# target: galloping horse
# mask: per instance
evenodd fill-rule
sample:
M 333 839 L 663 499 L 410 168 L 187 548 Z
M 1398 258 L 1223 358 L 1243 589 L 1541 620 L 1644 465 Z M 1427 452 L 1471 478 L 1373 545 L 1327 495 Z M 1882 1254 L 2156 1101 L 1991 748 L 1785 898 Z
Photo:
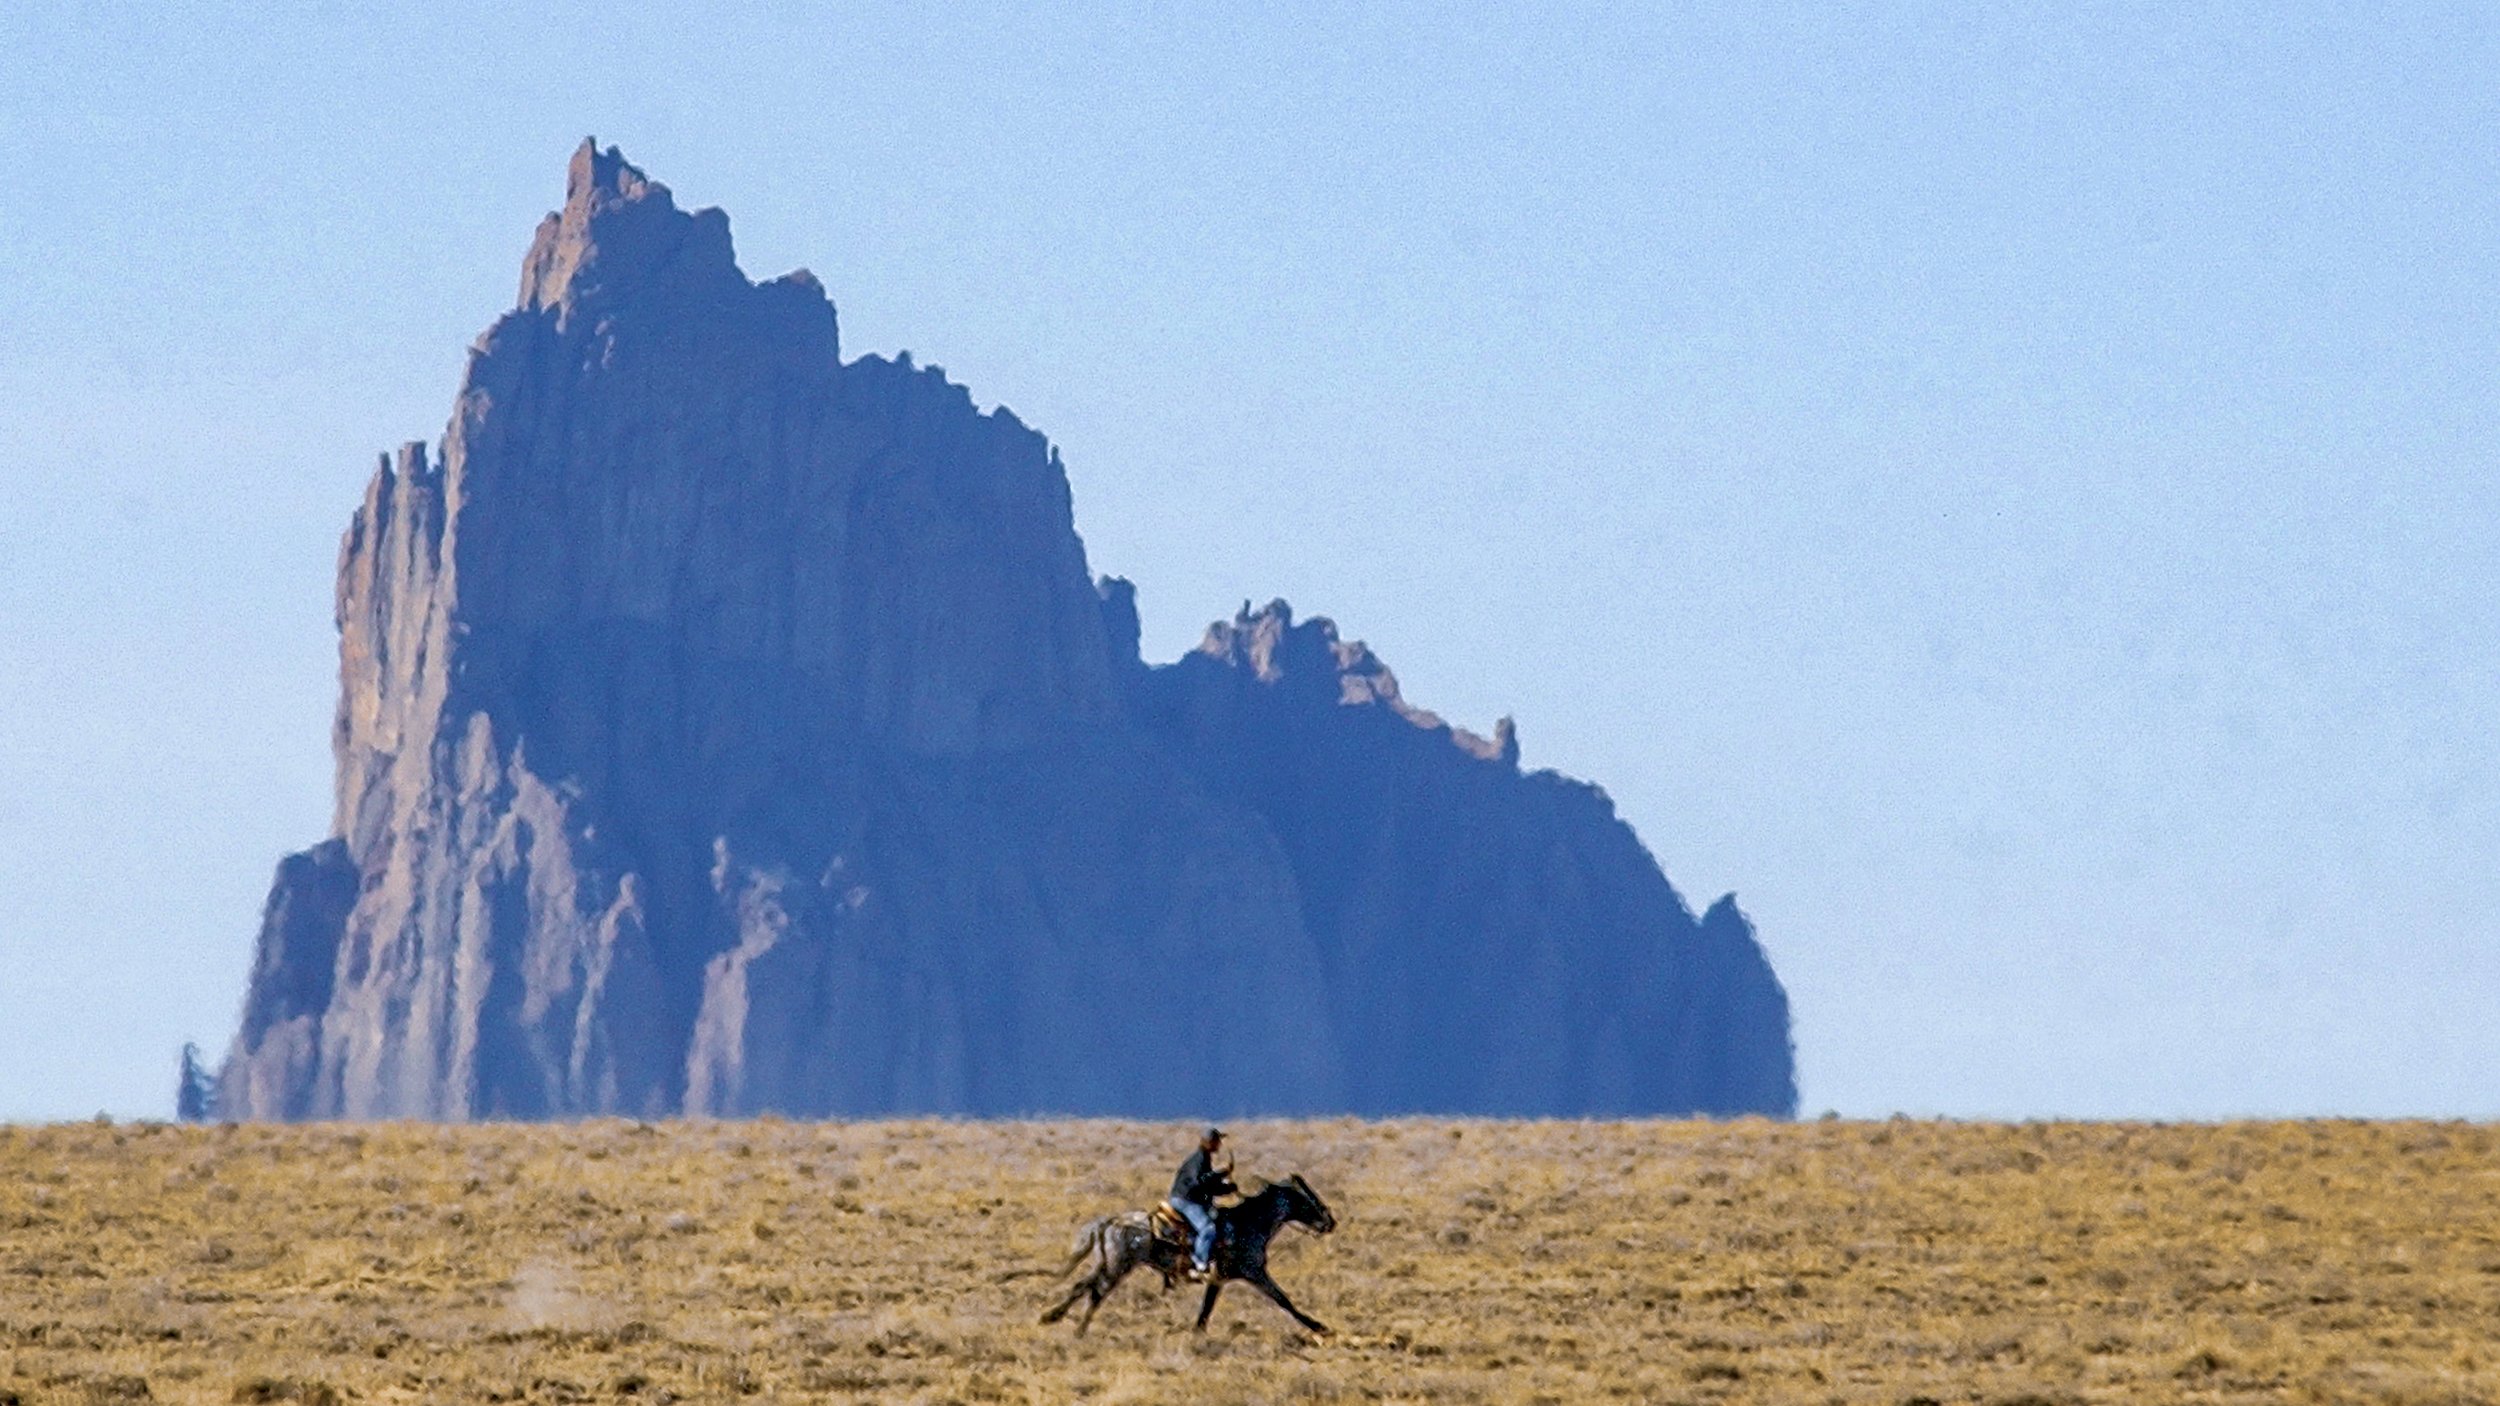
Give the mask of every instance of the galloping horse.
M 1289 1223 L 1300 1223 L 1323 1235 L 1335 1230 L 1335 1216 L 1301 1176 L 1295 1173 L 1287 1182 L 1273 1184 L 1216 1214 L 1219 1230 L 1210 1276 L 1194 1329 L 1204 1330 L 1224 1283 L 1237 1280 L 1253 1285 L 1309 1331 L 1325 1335 L 1328 1326 L 1297 1309 L 1269 1275 L 1266 1262 L 1269 1243 Z M 1040 1319 L 1045 1324 L 1057 1322 L 1082 1298 L 1090 1299 L 1076 1329 L 1081 1337 L 1102 1301 L 1131 1271 L 1142 1264 L 1163 1274 L 1166 1290 L 1181 1279 L 1188 1263 L 1189 1246 L 1156 1236 L 1148 1212 L 1134 1210 L 1089 1221 L 1077 1233 L 1068 1259 L 1058 1272 L 1063 1276 L 1090 1259 L 1095 1267 Z

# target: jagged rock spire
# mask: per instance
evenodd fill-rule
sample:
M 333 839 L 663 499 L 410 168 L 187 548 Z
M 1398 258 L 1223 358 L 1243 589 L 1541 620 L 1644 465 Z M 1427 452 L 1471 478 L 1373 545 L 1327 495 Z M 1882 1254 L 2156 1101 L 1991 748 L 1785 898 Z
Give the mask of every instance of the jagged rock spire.
M 722 292 L 746 282 L 737 269 L 726 214 L 715 208 L 680 212 L 667 186 L 651 180 L 614 146 L 602 150 L 588 137 L 569 161 L 565 205 L 541 222 L 523 267 L 517 306 L 523 310 L 566 309 L 664 277 L 692 290 Z
M 718 210 L 679 211 L 668 189 L 593 140 L 573 154 L 563 206 L 538 227 L 514 307 L 478 341 L 438 456 L 414 443 L 381 464 L 341 546 L 337 833 L 278 868 L 239 1033 L 217 1084 L 225 1116 L 461 1118 L 644 1114 L 1472 1112 L 1788 1112 L 1794 1100 L 1784 996 L 1738 915 L 1696 923 L 1601 792 L 1547 773 L 1521 774 L 1508 725 L 1481 740 L 1409 705 L 1372 651 L 1278 602 L 1211 629 L 1206 647 L 1160 670 L 1140 661 L 1133 587 L 1090 573 L 1061 462 L 1041 435 L 908 359 L 839 361 L 833 306 L 807 274 L 749 282 Z

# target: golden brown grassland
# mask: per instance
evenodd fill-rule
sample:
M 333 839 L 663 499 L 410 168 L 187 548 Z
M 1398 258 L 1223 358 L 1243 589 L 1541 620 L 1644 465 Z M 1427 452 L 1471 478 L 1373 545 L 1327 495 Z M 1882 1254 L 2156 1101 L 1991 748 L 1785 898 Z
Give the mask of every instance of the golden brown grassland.
M 2459 1403 L 2500 1401 L 2500 1128 L 2412 1123 L 2123 1124 L 1272 1122 L 1237 1129 L 1243 1170 L 1304 1171 L 1341 1217 L 1334 1238 L 1288 1232 L 1275 1255 L 1279 1281 L 1338 1335 L 1317 1341 L 1244 1287 L 1229 1288 L 1203 1338 L 1186 1331 L 1197 1297 L 1133 1277 L 1082 1340 L 1036 1323 L 1053 1281 L 1006 1272 L 1057 1264 L 1079 1220 L 1156 1196 L 1192 1129 L 1106 1122 L 797 1124 L 196 1127 L 90 1125 L 0 1129 L 0 1402 L 911 1400 L 970 1402 L 1874 1402 L 2278 1401 Z

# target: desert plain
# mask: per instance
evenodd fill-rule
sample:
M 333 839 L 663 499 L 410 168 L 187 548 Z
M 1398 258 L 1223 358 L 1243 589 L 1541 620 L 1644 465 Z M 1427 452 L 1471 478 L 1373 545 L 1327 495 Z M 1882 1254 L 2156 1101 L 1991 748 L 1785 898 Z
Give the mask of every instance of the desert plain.
M 2425 1122 L 1996 1123 L 1886 1122 L 1271 1121 L 1233 1129 L 1243 1174 L 1304 1173 L 1340 1218 L 1334 1236 L 1287 1231 L 1273 1258 L 1278 1281 L 1334 1333 L 1309 1335 L 1244 1287 L 1227 1289 L 1206 1334 L 1189 1331 L 1199 1295 L 1133 1277 L 1084 1336 L 1036 1322 L 1079 1222 L 1159 1196 L 1195 1129 L 1127 1122 L 588 1122 L 535 1126 L 78 1124 L 0 1128 L 0 1404 L 50 1402 L 1690 1402 L 1695 1403 L 2500 1402 L 2500 1127 Z

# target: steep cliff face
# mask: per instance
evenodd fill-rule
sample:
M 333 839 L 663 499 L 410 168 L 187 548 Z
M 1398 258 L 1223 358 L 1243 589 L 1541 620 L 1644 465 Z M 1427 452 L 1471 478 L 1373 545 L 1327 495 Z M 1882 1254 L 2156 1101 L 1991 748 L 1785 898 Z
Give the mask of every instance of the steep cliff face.
M 1237 621 L 1176 667 L 1144 668 L 1126 584 L 1091 581 L 1059 461 L 1042 437 L 909 359 L 840 361 L 835 310 L 804 271 L 757 285 L 740 273 L 719 211 L 685 212 L 618 154 L 585 143 L 525 262 L 518 304 L 478 341 L 438 458 L 414 443 L 383 461 L 341 545 L 335 836 L 279 867 L 240 1032 L 219 1084 L 230 1117 L 540 1117 L 596 1112 L 1202 1112 L 1402 1109 L 1786 1111 L 1791 1103 L 1784 1003 L 1734 909 L 1697 925 L 1593 789 L 1515 772 L 1515 753 L 1436 728 L 1398 703 L 1384 669 L 1279 610 Z
M 1406 704 L 1390 671 L 1362 643 L 1343 641 L 1327 619 L 1296 623 L 1282 601 L 1213 626 L 1198 651 L 1137 681 L 1138 715 L 1210 791 L 1256 812 L 1285 845 L 1348 1071 L 1347 1098 L 1354 1107 L 1519 1114 L 1789 1109 L 1795 1101 L 1784 995 L 1732 900 L 1697 923 L 1601 790 L 1547 771 L 1523 775 L 1510 719 L 1488 740 Z

